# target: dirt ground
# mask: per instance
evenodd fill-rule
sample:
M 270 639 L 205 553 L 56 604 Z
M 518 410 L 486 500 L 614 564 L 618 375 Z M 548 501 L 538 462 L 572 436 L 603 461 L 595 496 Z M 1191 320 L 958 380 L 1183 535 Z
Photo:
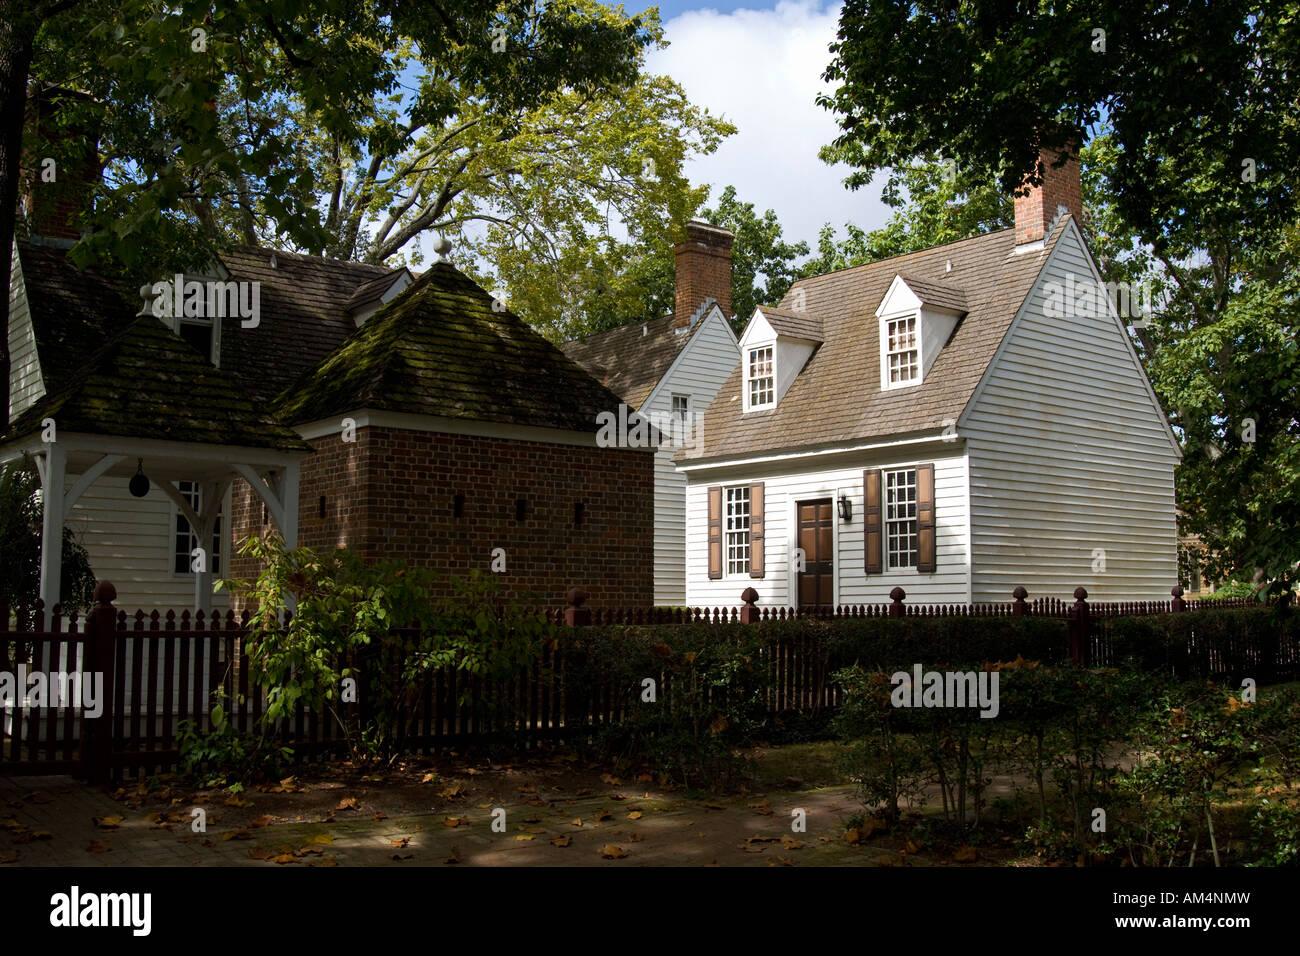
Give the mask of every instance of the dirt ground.
M 645 774 L 619 775 L 563 751 L 506 764 L 454 756 L 413 760 L 376 774 L 342 764 L 303 768 L 297 775 L 235 794 L 222 790 L 195 790 L 171 776 L 104 791 L 64 778 L 9 778 L 0 793 L 0 865 L 266 865 L 289 866 L 382 865 L 878 865 L 891 866 L 1032 865 L 1034 860 L 1018 858 L 1007 837 L 977 848 L 920 842 L 905 826 L 894 833 L 876 832 L 853 792 L 833 771 L 833 744 L 758 749 L 751 754 L 756 772 L 748 784 L 720 794 L 667 787 Z

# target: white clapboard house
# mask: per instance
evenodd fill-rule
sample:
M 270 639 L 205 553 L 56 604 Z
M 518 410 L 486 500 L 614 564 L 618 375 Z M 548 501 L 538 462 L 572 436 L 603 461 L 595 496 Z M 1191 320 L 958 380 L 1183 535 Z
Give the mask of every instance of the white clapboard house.
M 686 477 L 673 466 L 673 455 L 684 446 L 693 447 L 701 438 L 702 414 L 739 362 L 739 347 L 731 325 L 731 248 L 734 237 L 729 231 L 699 221 L 686 225 L 686 240 L 675 247 L 675 312 L 646 322 L 636 322 L 564 344 L 564 352 L 622 399 L 630 415 L 632 428 L 620 429 L 636 438 L 635 422 L 639 419 L 656 427 L 641 432 L 658 443 L 654 482 L 654 601 L 657 606 L 682 606 L 686 600 L 686 550 L 685 535 Z
M 745 587 L 757 589 L 760 606 L 879 604 L 901 585 L 910 604 L 1009 601 L 1018 585 L 1035 597 L 1069 597 L 1079 585 L 1099 600 L 1159 599 L 1177 582 L 1174 470 L 1181 453 L 1120 316 L 1137 300 L 1106 288 L 1080 230 L 1081 204 L 1077 161 L 1054 169 L 1045 153 L 1043 184 L 1016 198 L 1016 227 L 796 282 L 777 308 L 758 308 L 740 338 L 741 360 L 703 416 L 703 440 L 674 458 L 686 479 L 686 599 L 689 605 L 735 605 Z

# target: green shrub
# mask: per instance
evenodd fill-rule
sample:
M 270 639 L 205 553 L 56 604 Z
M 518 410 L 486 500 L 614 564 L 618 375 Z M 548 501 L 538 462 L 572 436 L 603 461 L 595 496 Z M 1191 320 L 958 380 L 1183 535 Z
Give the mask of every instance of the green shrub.
M 245 785 L 257 780 L 278 779 L 294 755 L 292 748 L 280 744 L 266 735 L 264 728 L 257 733 L 240 733 L 229 719 L 226 709 L 218 703 L 212 706 L 209 713 L 210 728 L 202 731 L 195 721 L 185 720 L 178 723 L 177 730 L 181 770 L 205 788 L 232 784 Z

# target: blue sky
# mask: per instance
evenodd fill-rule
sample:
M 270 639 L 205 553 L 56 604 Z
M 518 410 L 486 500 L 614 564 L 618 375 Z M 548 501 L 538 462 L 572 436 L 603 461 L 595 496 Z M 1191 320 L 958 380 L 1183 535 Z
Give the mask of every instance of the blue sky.
M 818 230 L 827 221 L 840 228 L 847 220 L 868 229 L 884 224 L 890 213 L 880 200 L 878 185 L 851 192 L 840 183 L 847 171 L 830 167 L 817 159 L 818 148 L 832 140 L 838 131 L 833 115 L 815 104 L 817 93 L 829 87 L 820 78 L 831 57 L 826 47 L 835 39 L 840 3 L 823 0 L 786 0 L 693 4 L 686 0 L 658 3 L 669 48 L 649 54 L 648 70 L 670 76 L 684 87 L 692 102 L 732 121 L 739 129 L 714 155 L 693 161 L 687 169 L 693 182 L 711 184 L 711 196 L 717 196 L 728 183 L 736 186 L 739 198 L 761 211 L 774 208 L 789 240 L 804 240 L 814 247 Z M 625 9 L 639 11 L 649 4 L 625 3 Z

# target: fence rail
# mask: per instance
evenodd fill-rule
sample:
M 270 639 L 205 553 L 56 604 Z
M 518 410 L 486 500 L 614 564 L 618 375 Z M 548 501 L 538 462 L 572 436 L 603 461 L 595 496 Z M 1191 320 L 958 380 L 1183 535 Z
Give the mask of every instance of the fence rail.
M 266 689 L 250 679 L 253 672 L 245 644 L 252 622 L 249 613 L 128 612 L 114 608 L 115 588 L 107 581 L 96 587 L 96 606 L 86 618 L 53 612 L 47 625 L 42 605 L 0 610 L 0 620 L 17 623 L 0 633 L 0 670 L 78 675 L 82 697 L 52 705 L 28 693 L 20 680 L 17 695 L 3 703 L 0 773 L 81 773 L 100 781 L 133 770 L 154 773 L 178 765 L 182 728 L 188 723 L 201 731 L 211 729 L 211 706 L 219 696 L 234 728 L 245 733 L 262 727 L 269 703 Z M 449 668 L 432 671 L 405 703 L 395 739 L 410 752 L 431 752 L 497 737 L 526 742 L 583 738 L 623 719 L 637 690 L 602 679 L 572 680 L 577 651 L 551 641 L 527 671 L 493 682 Z M 1108 665 L 1116 656 L 1109 625 L 1123 617 L 1254 606 L 1254 601 L 1185 602 L 1178 587 L 1169 601 L 1087 603 L 1087 591 L 1077 588 L 1073 603 L 1054 598 L 1032 599 L 1019 587 L 1009 603 L 908 605 L 904 590 L 895 587 L 887 604 L 802 608 L 759 608 L 755 590 L 745 589 L 740 607 L 591 609 L 581 588 L 573 588 L 564 607 L 532 609 L 554 624 L 566 627 L 709 624 L 724 628 L 774 621 L 917 617 L 1042 617 L 1068 624 L 1070 656 L 1078 663 Z M 772 714 L 817 712 L 840 703 L 823 647 L 813 635 L 779 632 L 762 649 L 764 704 Z M 354 705 L 319 713 L 300 705 L 270 728 L 269 734 L 304 759 L 340 751 L 345 744 L 344 722 L 365 720 L 367 712 Z M 1222 671 L 1226 661 L 1268 661 L 1277 673 L 1300 675 L 1300 647 L 1217 646 L 1191 640 L 1186 653 L 1206 673 Z M 97 710 L 86 697 L 85 681 L 99 692 Z M 667 673 L 658 683 L 665 700 L 672 694 Z M 401 651 L 383 667 L 400 667 Z M 720 641 L 739 631 L 720 630 Z

